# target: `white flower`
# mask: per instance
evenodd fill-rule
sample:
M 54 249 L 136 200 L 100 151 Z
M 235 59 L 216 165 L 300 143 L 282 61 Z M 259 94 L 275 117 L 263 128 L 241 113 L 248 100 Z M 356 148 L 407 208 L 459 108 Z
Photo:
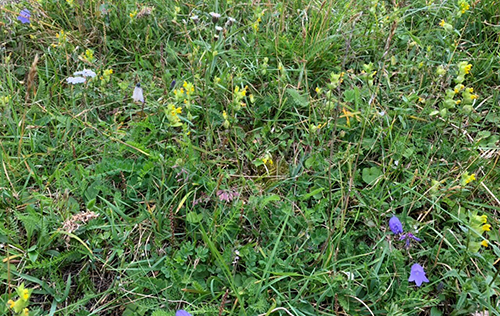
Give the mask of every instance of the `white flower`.
M 92 78 L 96 76 L 96 73 L 91 70 L 87 69 L 82 70 L 84 71 L 79 71 L 74 73 L 74 76 L 77 76 L 90 77 Z
M 217 13 L 213 12 L 208 13 L 212 16 L 210 17 L 216 18 L 217 18 L 217 19 L 221 17 L 221 15 Z
M 216 31 L 218 31 L 219 32 L 223 30 L 223 28 L 219 26 L 217 26 L 215 27 Z
M 212 18 L 213 23 L 215 23 L 220 19 L 221 15 L 217 13 L 213 12 L 211 12 L 209 13 Z
M 74 84 L 83 83 L 87 80 L 85 78 L 81 77 L 68 77 L 66 80 L 69 84 Z
M 144 103 L 143 89 L 141 87 L 139 82 L 135 87 L 134 90 L 132 98 L 133 98 L 134 102 L 139 102 Z
M 234 18 L 230 17 L 228 17 L 228 19 L 226 23 L 226 26 L 232 26 L 236 21 Z

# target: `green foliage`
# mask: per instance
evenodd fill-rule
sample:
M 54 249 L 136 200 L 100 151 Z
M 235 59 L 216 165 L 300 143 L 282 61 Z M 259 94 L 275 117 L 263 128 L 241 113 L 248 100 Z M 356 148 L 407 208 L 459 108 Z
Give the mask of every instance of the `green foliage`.
M 421 315 L 467 315 L 484 311 L 497 316 L 499 239 L 498 92 L 495 88 L 500 77 L 497 8 L 493 1 L 284 1 L 258 2 L 238 1 L 67 1 L 10 2 L 0 12 L 5 32 L 0 53 L 0 203 L 0 249 L 3 258 L 1 312 L 6 313 L 15 288 L 24 283 L 31 292 L 29 309 L 32 315 L 173 315 L 181 307 L 194 315 Z M 388 228 L 388 219 L 397 214 L 406 232 L 413 233 L 423 241 L 412 240 L 409 248 Z M 408 281 L 413 262 L 422 265 L 430 281 L 418 287 Z M 85 68 L 97 74 L 78 85 L 66 80 Z M 16 16 L 24 6 L 31 11 L 31 24 L 22 24 Z M 146 102 L 133 102 L 132 93 L 139 82 Z

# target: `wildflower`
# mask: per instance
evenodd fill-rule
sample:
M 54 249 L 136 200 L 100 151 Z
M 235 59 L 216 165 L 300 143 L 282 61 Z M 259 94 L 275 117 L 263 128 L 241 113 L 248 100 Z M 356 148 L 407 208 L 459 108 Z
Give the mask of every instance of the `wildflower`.
M 137 10 L 132 11 L 134 12 L 129 13 L 129 16 L 131 20 L 135 18 L 138 12 L 137 11 Z
M 272 156 L 268 153 L 266 153 L 262 159 L 261 157 L 261 159 L 264 164 L 264 165 L 271 166 L 273 165 L 273 161 Z
M 218 26 L 216 26 L 215 29 L 217 32 L 220 32 L 224 29 L 222 27 Z
M 468 172 L 465 172 L 461 177 L 461 185 L 464 186 L 475 180 L 476 180 L 475 174 L 470 174 L 470 176 Z
M 415 236 L 411 233 L 406 233 L 400 237 L 400 240 L 406 240 L 405 247 L 408 248 L 410 247 L 411 238 L 412 239 L 416 241 L 419 242 L 421 241 L 421 239 Z
M 175 315 L 176 316 L 192 316 L 191 314 L 184 310 L 178 310 Z
M 104 70 L 103 74 L 106 76 L 111 76 L 109 75 L 113 74 L 113 69 L 106 69 L 108 70 Z
M 10 306 L 8 307 L 12 309 L 13 307 L 14 309 L 15 303 L 11 298 L 10 300 L 8 300 L 7 304 Z
M 24 289 L 22 292 L 22 299 L 25 300 L 25 301 L 29 299 L 30 295 L 29 291 L 28 289 Z
M 64 40 L 66 39 L 66 35 L 64 31 L 65 30 L 61 30 L 60 32 L 56 34 L 56 38 L 61 39 L 59 40 Z
M 462 84 L 457 84 L 454 88 L 454 92 L 455 94 L 459 93 L 462 89 L 464 89 L 465 86 Z
M 87 80 L 85 78 L 81 77 L 68 77 L 66 80 L 69 84 L 74 84 L 83 83 Z
M 481 226 L 481 230 L 484 232 L 485 231 L 490 231 L 491 225 L 489 224 L 485 224 Z
M 197 24 L 199 22 L 199 18 L 198 15 L 195 15 L 189 18 L 193 21 L 193 22 Z
M 483 240 L 481 243 L 482 246 L 487 247 L 488 247 L 489 243 L 488 240 Z
M 237 191 L 233 190 L 218 190 L 217 193 L 216 193 L 220 201 L 225 202 L 230 202 L 236 198 L 239 197 L 239 193 Z
M 93 63 L 95 60 L 94 55 L 94 51 L 90 49 L 86 49 L 85 54 L 83 57 L 83 60 L 88 61 L 86 62 Z
M 461 13 L 463 14 L 470 9 L 470 5 L 464 0 L 460 0 L 459 2 Z
M 229 128 L 230 124 L 229 120 L 228 119 L 228 115 L 226 111 L 224 109 L 223 114 L 224 121 L 223 124 L 224 128 L 227 128 L 225 129 Z
M 187 95 L 191 95 L 189 94 L 194 93 L 194 85 L 191 83 L 187 83 L 189 82 L 184 81 L 183 86 L 185 89 L 186 96 Z M 182 88 L 181 91 L 182 93 Z
M 77 76 L 90 77 L 92 78 L 96 76 L 96 73 L 94 71 L 87 69 L 83 69 L 85 70 L 79 71 L 74 73 L 74 76 Z
M 410 276 L 408 280 L 410 282 L 415 282 L 418 287 L 420 287 L 423 282 L 429 282 L 428 278 L 425 276 L 425 272 L 422 266 L 416 263 L 412 265 L 411 270 Z
M 16 18 L 24 24 L 27 23 L 29 24 L 30 23 L 30 19 L 31 15 L 29 10 L 25 9 L 23 9 L 22 11 L 21 9 L 19 16 Z
M 451 31 L 453 30 L 453 26 L 450 24 L 445 22 L 445 20 L 440 20 L 442 21 L 438 24 L 445 29 L 447 31 Z
M 315 91 L 319 96 L 321 94 L 322 90 L 320 87 L 316 87 L 315 90 Z
M 211 12 L 209 13 L 212 18 L 213 23 L 217 23 L 221 16 L 220 14 L 213 12 Z
M 143 89 L 141 88 L 140 83 L 136 83 L 138 84 L 135 86 L 132 98 L 133 98 L 134 102 L 137 102 L 144 103 Z
M 166 110 L 165 110 L 167 118 L 171 124 L 175 126 L 179 126 L 180 124 L 180 119 L 178 116 L 178 114 L 182 113 L 182 109 L 181 107 L 177 107 L 173 104 L 171 103 L 169 104 L 168 105 Z
M 471 64 L 467 64 L 463 69 L 465 74 L 469 74 L 472 67 L 472 66 Z
M 389 221 L 389 226 L 392 232 L 397 235 L 403 233 L 403 228 L 402 224 L 399 219 L 395 216 L 393 216 Z
M 29 309 L 28 308 L 24 308 L 23 312 L 23 316 L 29 316 Z
M 228 17 L 228 19 L 225 25 L 228 27 L 232 26 L 236 21 L 234 18 L 230 17 Z
M 479 221 L 482 223 L 486 223 L 487 221 L 487 215 L 480 215 L 482 216 L 478 216 Z
M 0 105 L 6 106 L 5 105 L 10 101 L 10 97 L 8 96 L 0 96 Z

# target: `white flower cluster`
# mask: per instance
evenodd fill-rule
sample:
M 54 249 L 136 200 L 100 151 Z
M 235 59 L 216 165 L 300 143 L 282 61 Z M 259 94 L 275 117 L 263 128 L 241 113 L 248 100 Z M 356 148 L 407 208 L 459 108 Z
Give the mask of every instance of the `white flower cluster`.
M 96 76 L 96 74 L 94 71 L 87 69 L 85 69 L 81 71 L 78 71 L 73 74 L 76 77 L 69 77 L 65 80 L 70 84 L 77 84 L 86 82 L 86 77 L 88 77 L 92 78 Z

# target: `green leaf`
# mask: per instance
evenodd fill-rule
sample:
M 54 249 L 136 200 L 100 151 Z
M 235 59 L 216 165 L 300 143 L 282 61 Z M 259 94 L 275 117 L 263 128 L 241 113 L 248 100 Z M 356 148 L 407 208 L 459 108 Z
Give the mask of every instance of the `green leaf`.
M 193 224 L 199 223 L 203 219 L 203 215 L 195 212 L 189 212 L 186 216 L 186 221 Z
M 370 184 L 371 184 L 376 180 L 383 174 L 381 170 L 379 168 L 375 167 L 370 167 L 372 168 L 364 168 L 362 172 L 362 178 L 365 183 Z

